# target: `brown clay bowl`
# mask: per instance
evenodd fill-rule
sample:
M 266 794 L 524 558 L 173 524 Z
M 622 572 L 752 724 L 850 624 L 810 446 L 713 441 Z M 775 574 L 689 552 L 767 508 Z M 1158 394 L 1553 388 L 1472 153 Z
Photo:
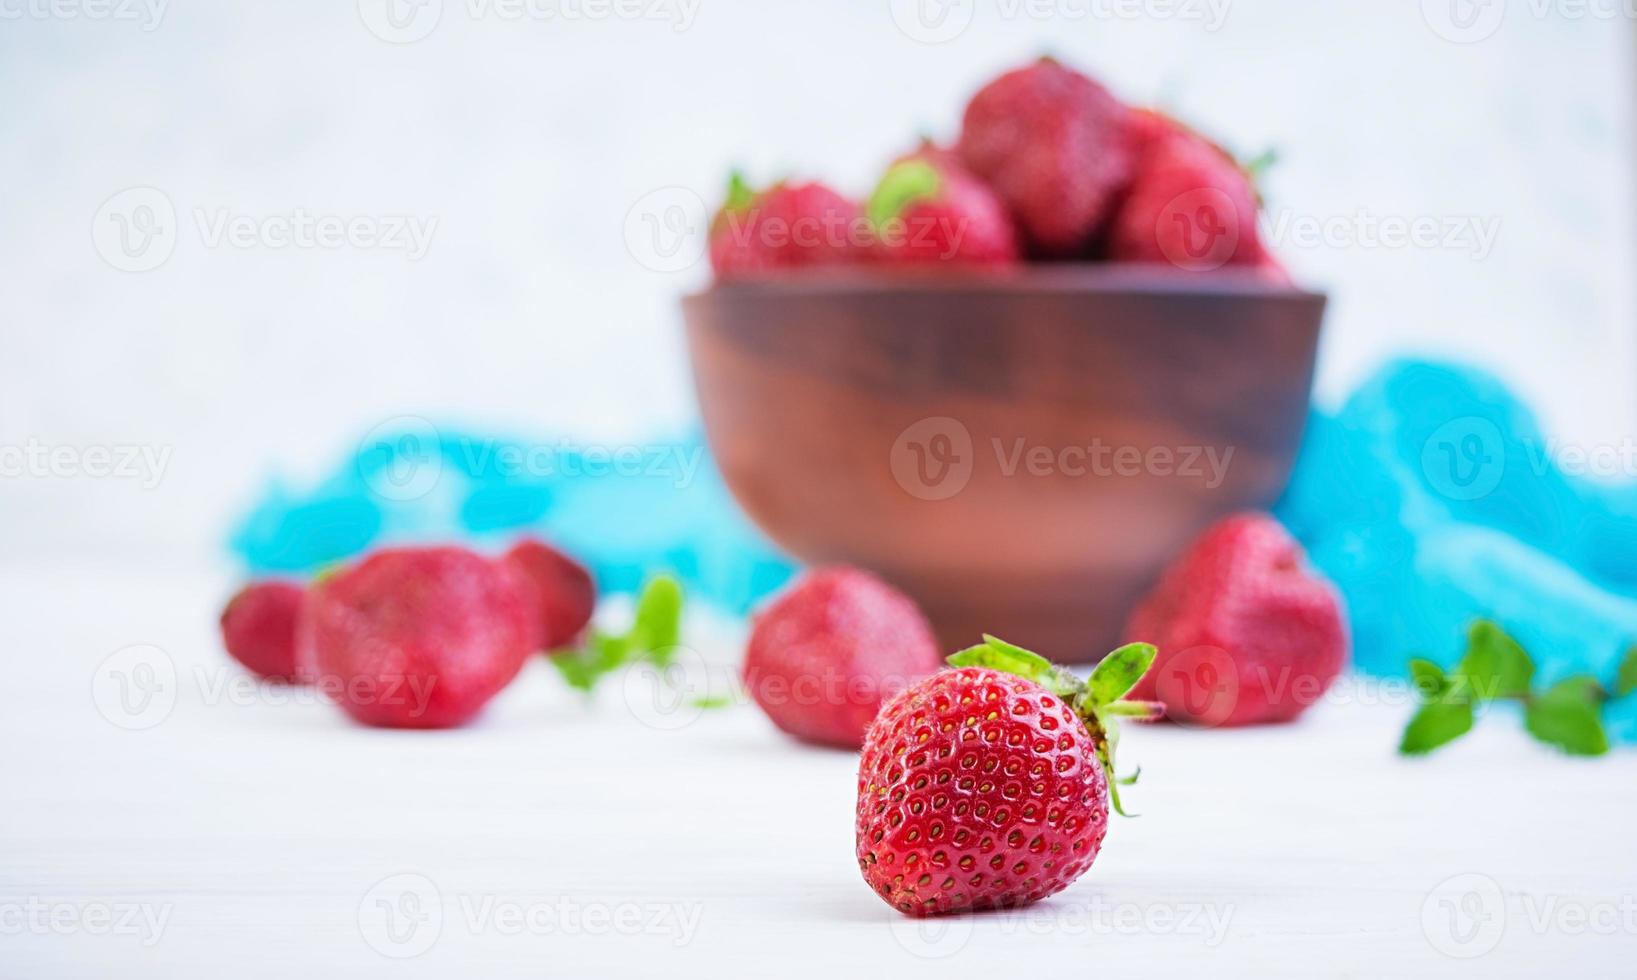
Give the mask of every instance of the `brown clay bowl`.
M 996 278 L 908 279 L 870 271 L 713 287 L 683 300 L 693 370 L 708 440 L 728 486 L 749 516 L 779 545 L 808 563 L 845 563 L 872 569 L 919 600 L 949 650 L 976 643 L 985 631 L 1067 662 L 1091 661 L 1116 645 L 1127 613 L 1169 561 L 1207 524 L 1235 511 L 1272 505 L 1287 483 L 1304 426 L 1326 297 L 1238 274 L 1186 275 L 1123 265 L 1034 268 Z

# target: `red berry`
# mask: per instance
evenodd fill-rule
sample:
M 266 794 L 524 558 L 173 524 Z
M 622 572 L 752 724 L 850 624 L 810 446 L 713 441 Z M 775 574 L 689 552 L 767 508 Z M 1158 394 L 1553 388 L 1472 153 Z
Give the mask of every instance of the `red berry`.
M 1133 691 L 1134 697 L 1164 702 L 1168 717 L 1199 725 L 1232 726 L 1292 720 L 1322 696 L 1349 660 L 1349 639 L 1342 601 L 1332 584 L 1305 566 L 1302 549 L 1279 523 L 1266 514 L 1245 512 L 1213 525 L 1173 564 L 1131 616 L 1125 634 L 1159 646 L 1155 667 Z
M 1016 230 L 1003 202 L 989 187 L 965 169 L 951 152 L 930 146 L 893 164 L 882 178 L 865 209 L 877 237 L 877 256 L 891 262 L 1001 266 L 1014 264 L 1019 258 L 1020 248 Z
M 530 608 L 531 645 L 534 650 L 554 651 L 570 644 L 589 623 L 595 608 L 596 590 L 591 574 L 582 565 L 538 539 L 526 538 L 516 543 L 501 559 L 528 584 L 524 597 Z
M 869 730 L 859 767 L 855 851 L 866 882 L 890 905 L 911 916 L 1020 906 L 1056 893 L 1078 879 L 1095 861 L 1107 829 L 1110 796 L 1096 741 L 1080 717 L 1062 699 L 1032 681 L 993 670 L 971 667 L 941 673 L 908 689 L 885 706 Z
M 754 191 L 734 174 L 727 201 L 712 221 L 709 240 L 710 261 L 718 279 L 726 280 L 761 277 L 806 267 L 839 265 L 861 260 L 867 227 L 859 205 L 822 184 L 782 182 L 760 193 Z
M 333 684 L 342 707 L 360 722 L 387 727 L 438 728 L 460 725 L 470 719 L 514 678 L 533 650 L 526 587 L 506 565 L 455 547 L 385 549 L 315 584 L 309 616 L 313 654 L 322 684 Z
M 977 93 L 966 108 L 958 150 L 967 167 L 991 186 L 1007 204 L 1035 251 L 1048 258 L 1082 255 L 1109 220 L 1117 196 L 1128 184 L 1134 170 L 1130 111 L 1097 82 L 1048 58 L 998 77 Z
M 748 643 L 742 678 L 753 699 L 779 728 L 800 740 L 856 749 L 883 702 L 912 683 L 940 669 L 937 643 L 923 614 L 909 598 L 876 577 L 856 569 L 832 568 L 811 572 L 756 617 Z
M 230 655 L 258 676 L 270 680 L 292 682 L 297 679 L 296 648 L 297 628 L 306 591 L 301 585 L 280 581 L 263 581 L 246 586 L 230 600 L 220 617 L 220 625 L 225 646 Z
M 1223 149 L 1171 119 L 1154 112 L 1142 112 L 1135 130 L 1140 148 L 1138 172 L 1114 219 L 1106 248 L 1113 261 L 1164 263 L 1189 271 L 1211 271 L 1227 266 L 1260 266 L 1267 256 L 1257 228 L 1258 198 L 1251 176 Z

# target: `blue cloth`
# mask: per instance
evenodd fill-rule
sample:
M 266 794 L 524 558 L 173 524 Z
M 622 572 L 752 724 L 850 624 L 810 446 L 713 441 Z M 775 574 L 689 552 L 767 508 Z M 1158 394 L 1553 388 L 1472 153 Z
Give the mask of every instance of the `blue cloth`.
M 1460 656 L 1466 626 L 1477 617 L 1494 618 L 1518 639 L 1533 655 L 1541 683 L 1584 672 L 1609 682 L 1624 651 L 1637 642 L 1637 487 L 1566 474 L 1558 463 L 1594 447 L 1569 447 L 1547 440 L 1530 411 L 1496 379 L 1475 369 L 1400 360 L 1387 365 L 1334 415 L 1314 413 L 1293 480 L 1276 513 L 1307 546 L 1312 561 L 1335 581 L 1349 602 L 1357 666 L 1371 673 L 1401 675 L 1411 656 L 1424 656 L 1450 667 Z M 1613 704 L 1606 719 L 1612 737 L 1637 741 L 1637 698 Z M 1604 447 L 1584 465 L 1619 463 L 1622 447 Z

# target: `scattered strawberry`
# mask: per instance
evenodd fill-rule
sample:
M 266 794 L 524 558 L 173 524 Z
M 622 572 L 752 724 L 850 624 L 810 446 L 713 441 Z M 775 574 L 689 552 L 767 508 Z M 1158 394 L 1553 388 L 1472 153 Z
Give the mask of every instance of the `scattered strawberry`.
M 820 183 L 780 183 L 762 192 L 754 191 L 737 172 L 732 176 L 726 202 L 711 223 L 708 252 L 718 280 L 752 278 L 797 268 L 843 264 L 861 259 L 866 227 L 859 205 Z
M 1155 111 L 1136 112 L 1133 130 L 1139 150 L 1137 175 L 1114 218 L 1107 246 L 1109 257 L 1116 261 L 1167 263 L 1189 271 L 1210 271 L 1230 265 L 1260 267 L 1269 258 L 1257 230 L 1258 198 L 1251 175 L 1223 149 L 1174 120 Z
M 1020 250 L 1017 235 L 1005 206 L 989 187 L 966 170 L 951 152 L 928 145 L 918 152 L 896 162 L 887 170 L 867 203 L 865 211 L 877 235 L 877 254 L 890 261 L 922 263 L 958 262 L 967 265 L 1010 265 L 1018 260 Z
M 292 683 L 297 680 L 296 649 L 297 628 L 306 591 L 301 585 L 280 581 L 264 581 L 248 585 L 232 598 L 221 615 L 220 624 L 224 645 L 231 656 L 260 678 Z
M 579 636 L 591 619 L 596 601 L 596 589 L 591 575 L 582 565 L 538 539 L 526 538 L 517 542 L 501 559 L 530 586 L 525 591 L 525 599 L 531 608 L 530 622 L 533 627 L 531 645 L 534 650 L 553 651 L 568 645 Z
M 985 644 L 948 658 L 957 669 L 932 676 L 890 700 L 870 727 L 860 762 L 855 849 L 865 881 L 890 905 L 913 917 L 1026 905 L 1060 891 L 1080 877 L 1094 862 L 1106 833 L 1110 804 L 1120 810 L 1113 772 L 1117 716 L 1153 717 L 1158 706 L 1120 700 L 1153 661 L 1155 649 L 1138 643 L 1111 653 L 1085 682 L 1032 653 L 987 636 Z
M 1141 602 L 1129 620 L 1125 635 L 1154 641 L 1161 651 L 1154 671 L 1138 685 L 1136 696 L 1165 703 L 1169 717 L 1199 725 L 1232 726 L 1292 720 L 1321 697 L 1349 660 L 1349 639 L 1341 598 L 1330 583 L 1305 566 L 1301 548 L 1279 523 L 1266 514 L 1246 513 L 1225 519 L 1206 531 L 1164 574 L 1155 589 Z
M 990 184 L 1011 209 L 1034 250 L 1044 257 L 1059 258 L 1081 255 L 1108 222 L 1117 196 L 1129 184 L 1134 170 L 1130 111 L 1095 81 L 1047 57 L 1001 76 L 979 91 L 966 108 L 958 150 L 967 167 Z
M 937 643 L 926 619 L 911 599 L 874 576 L 856 569 L 832 568 L 813 571 L 754 618 L 742 678 L 753 699 L 779 728 L 800 740 L 856 749 L 883 702 L 905 687 L 940 668 Z
M 457 726 L 469 720 L 516 675 L 532 650 L 531 604 L 525 597 L 527 586 L 504 562 L 495 562 L 459 547 L 384 549 L 316 583 L 310 608 L 312 652 L 319 676 L 336 687 L 341 706 L 359 722 L 387 727 L 434 728 Z

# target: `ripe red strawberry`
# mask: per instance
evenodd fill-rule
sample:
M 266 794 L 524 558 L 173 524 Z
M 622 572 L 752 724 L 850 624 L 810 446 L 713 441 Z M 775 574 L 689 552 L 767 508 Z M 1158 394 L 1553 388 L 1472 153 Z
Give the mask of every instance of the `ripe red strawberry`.
M 1070 257 L 1082 254 L 1109 220 L 1116 198 L 1134 174 L 1130 111 L 1097 82 L 1047 57 L 997 78 L 977 93 L 966 108 L 958 150 L 967 167 L 991 186 L 1008 205 L 1035 252 L 1046 257 Z
M 811 572 L 754 618 L 743 669 L 743 680 L 753 699 L 779 728 L 800 740 L 856 749 L 883 701 L 940 668 L 939 650 L 928 622 L 912 600 L 873 575 L 851 568 L 827 568 Z
M 1349 638 L 1341 597 L 1329 582 L 1305 566 L 1301 548 L 1278 522 L 1266 514 L 1246 513 L 1225 519 L 1206 531 L 1162 576 L 1161 581 L 1131 615 L 1125 635 L 1153 641 L 1161 651 L 1154 669 L 1137 688 L 1135 696 L 1164 702 L 1169 717 L 1199 725 L 1232 726 L 1292 720 L 1321 697 L 1349 660 Z
M 861 260 L 868 231 L 859 205 L 822 184 L 781 182 L 760 193 L 752 189 L 737 172 L 732 176 L 727 200 L 712 222 L 709 239 L 709 255 L 717 279 L 726 280 L 761 277 L 805 267 L 838 265 Z
M 1253 179 L 1225 150 L 1167 116 L 1147 110 L 1137 113 L 1134 131 L 1139 151 L 1137 175 L 1119 207 L 1110 231 L 1106 252 L 1113 261 L 1167 263 L 1189 271 L 1211 271 L 1228 265 L 1260 267 L 1268 257 L 1257 228 L 1258 199 Z
M 220 616 L 220 625 L 224 644 L 229 654 L 256 675 L 269 680 L 291 682 L 297 680 L 296 649 L 297 626 L 306 592 L 302 586 L 285 581 L 263 581 L 248 585 L 232 598 Z
M 525 591 L 525 600 L 530 605 L 531 647 L 535 650 L 554 651 L 569 645 L 589 623 L 595 607 L 596 589 L 590 573 L 582 565 L 538 539 L 526 538 L 517 542 L 501 559 L 530 586 Z
M 531 652 L 530 606 L 525 597 L 526 586 L 508 566 L 457 547 L 385 549 L 315 584 L 309 612 L 312 648 L 321 685 L 331 686 L 342 707 L 359 722 L 387 727 L 440 728 L 464 724 L 513 679 Z
M 889 904 L 911 917 L 1021 906 L 1058 892 L 1079 878 L 1096 858 L 1106 833 L 1110 803 L 1120 809 L 1112 778 L 1117 715 L 1151 716 L 1154 706 L 1119 700 L 1153 660 L 1154 648 L 1136 644 L 1111 653 L 1085 682 L 1033 654 L 990 637 L 985 644 L 949 658 L 958 669 L 930 677 L 888 702 L 870 728 L 860 762 L 855 849 L 864 880 Z
M 889 167 L 866 205 L 866 213 L 877 235 L 877 256 L 891 262 L 1000 266 L 1011 265 L 1019 259 L 1020 248 L 1016 231 L 1004 204 L 989 187 L 965 169 L 954 154 L 929 145 Z

